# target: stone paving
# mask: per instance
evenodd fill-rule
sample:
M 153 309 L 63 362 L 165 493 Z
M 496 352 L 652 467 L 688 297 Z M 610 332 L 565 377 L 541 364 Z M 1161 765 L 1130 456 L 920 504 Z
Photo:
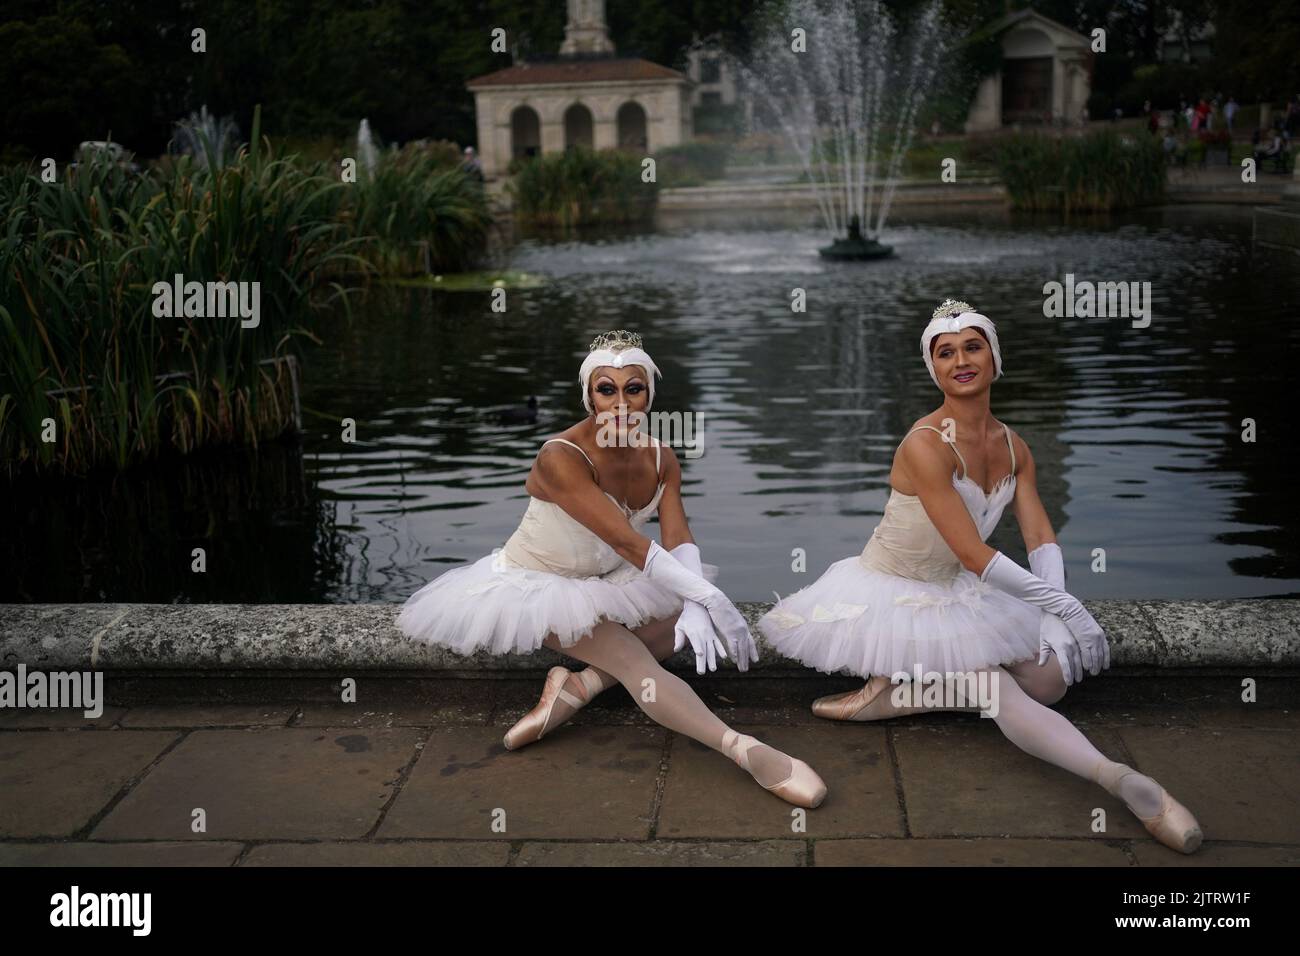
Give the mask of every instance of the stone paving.
M 820 865 L 1288 866 L 1300 864 L 1299 679 L 1260 678 L 1257 703 L 1241 703 L 1238 677 L 1128 676 L 1111 671 L 1076 686 L 1058 706 L 1103 752 L 1153 775 L 1196 813 L 1206 834 L 1202 850 L 1187 858 L 1158 845 L 1119 801 L 1093 785 L 1017 750 L 988 719 L 969 713 L 932 713 L 867 724 L 830 723 L 811 716 L 807 704 L 816 696 L 856 686 L 852 680 L 812 677 L 686 677 L 724 721 L 807 760 L 827 781 L 830 795 L 819 809 L 801 813 L 763 790 L 725 757 L 649 721 L 620 687 L 609 690 L 554 735 L 515 753 L 503 750 L 501 733 L 535 703 L 542 677 L 360 680 L 360 704 L 325 703 L 326 676 L 275 703 L 212 702 L 215 679 L 206 677 L 187 703 L 184 681 L 170 685 L 166 699 L 108 706 L 97 721 L 69 711 L 0 710 L 0 865 L 508 865 Z M 1106 832 L 1091 832 L 1095 807 L 1105 810 Z

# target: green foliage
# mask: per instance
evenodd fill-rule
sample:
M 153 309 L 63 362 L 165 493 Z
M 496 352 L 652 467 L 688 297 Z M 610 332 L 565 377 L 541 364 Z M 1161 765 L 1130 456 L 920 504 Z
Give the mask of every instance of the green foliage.
M 340 299 L 345 307 L 358 279 L 376 271 L 411 272 L 428 262 L 439 272 L 470 265 L 484 246 L 491 216 L 480 184 L 461 173 L 455 148 L 441 143 L 384 154 L 375 174 L 346 185 L 326 162 L 305 162 L 260 140 L 256 111 L 252 143 L 221 168 L 191 156 L 167 157 L 145 175 L 133 175 L 104 156 L 93 155 L 57 183 L 44 183 L 33 168 L 0 169 L 0 453 L 11 472 L 23 468 L 81 473 L 103 463 L 121 468 L 170 448 L 183 453 L 218 443 L 257 443 L 286 429 L 292 397 L 288 359 L 309 331 L 309 317 Z M 243 329 L 237 317 L 155 317 L 153 286 L 181 274 L 186 282 L 259 282 L 260 325 Z M 57 442 L 42 441 L 43 421 L 57 422 Z
M 0 366 L 0 399 L 9 414 L 0 423 L 0 446 L 9 469 L 27 466 L 82 472 L 103 461 L 121 467 L 169 446 L 183 452 L 214 443 L 258 440 L 278 433 L 286 426 L 287 366 L 260 364 L 288 356 L 310 313 L 342 292 L 329 275 L 344 265 L 354 245 L 331 215 L 341 186 L 280 156 L 255 156 L 245 150 L 228 166 L 213 171 L 185 156 L 148 177 L 135 177 L 103 159 L 92 160 L 58 183 L 44 183 L 30 171 L 11 167 L 0 176 L 0 336 L 5 341 Z M 155 317 L 153 284 L 171 281 L 179 273 L 188 281 L 260 282 L 260 325 L 242 329 L 238 318 Z M 42 420 L 58 422 L 58 442 L 42 442 Z
M 724 143 L 696 141 L 665 148 L 655 153 L 657 175 L 661 188 L 701 185 L 705 182 L 724 178 L 730 147 Z
M 1162 201 L 1166 174 L 1165 160 L 1157 138 L 1144 135 L 1134 137 L 1107 130 L 1082 136 L 1056 137 L 1038 134 L 1020 134 L 1001 139 L 993 153 L 996 169 L 1010 196 L 1013 208 L 1064 212 L 1113 210 Z
M 358 169 L 358 182 L 349 187 L 342 207 L 352 235 L 375 237 L 364 254 L 380 271 L 388 275 L 459 271 L 469 268 L 484 252 L 492 218 L 483 186 L 460 170 L 461 157 L 454 144 L 440 143 L 427 146 L 406 145 L 400 152 L 383 151 L 373 175 Z
M 515 166 L 517 170 L 508 187 L 514 199 L 516 216 L 525 224 L 564 227 L 583 225 L 648 221 L 653 217 L 659 184 L 642 182 L 640 155 L 617 150 L 594 151 L 576 147 L 561 153 L 549 154 L 523 161 Z

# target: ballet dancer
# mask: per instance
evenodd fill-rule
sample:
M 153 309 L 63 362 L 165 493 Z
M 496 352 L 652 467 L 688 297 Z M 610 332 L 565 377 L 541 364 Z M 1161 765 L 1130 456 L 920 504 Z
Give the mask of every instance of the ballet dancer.
M 1151 778 L 1104 756 L 1065 717 L 1050 708 L 1073 682 L 1109 666 L 1109 646 L 1101 628 L 1081 603 L 1066 591 L 1063 556 L 1036 488 L 1034 459 L 1025 441 L 990 414 L 990 388 L 1003 370 L 995 324 L 966 303 L 948 299 L 936 311 L 921 337 L 922 358 L 945 399 L 938 409 L 917 421 L 897 447 L 889 477 L 891 489 L 881 520 L 860 555 L 837 561 L 814 583 L 779 601 L 757 624 L 770 646 L 825 673 L 848 672 L 868 679 L 862 689 L 815 700 L 813 714 L 832 720 L 868 721 L 936 709 L 917 704 L 919 687 L 909 681 L 917 673 L 960 705 L 939 709 L 980 710 L 993 718 L 1002 732 L 1022 750 L 1096 783 L 1121 800 L 1160 842 L 1183 853 L 1193 853 L 1203 837 L 1194 816 Z M 1011 502 L 1027 549 L 1031 573 L 985 543 Z M 996 683 L 996 705 L 969 692 Z
M 445 572 L 409 597 L 398 617 L 399 629 L 412 640 L 449 647 L 457 652 L 530 653 L 543 645 L 588 665 L 576 673 L 560 666 L 549 669 L 539 703 L 504 735 L 503 746 L 512 751 L 543 738 L 612 684 L 622 684 L 642 710 L 658 723 L 727 755 L 767 790 L 798 807 L 816 808 L 825 797 L 826 784 L 807 764 L 726 726 L 681 679 L 659 664 L 689 642 L 701 674 L 730 653 L 742 671 L 757 657 L 757 648 L 741 613 L 714 584 L 717 566 L 703 564 L 687 522 L 680 494 L 681 468 L 674 452 L 641 429 L 654 397 L 654 376 L 662 376 L 638 335 L 620 330 L 597 336 L 578 374 L 587 417 L 542 445 L 524 484 L 530 499 L 520 525 L 504 546 L 472 563 Z M 644 535 L 642 528 L 657 509 L 663 545 Z

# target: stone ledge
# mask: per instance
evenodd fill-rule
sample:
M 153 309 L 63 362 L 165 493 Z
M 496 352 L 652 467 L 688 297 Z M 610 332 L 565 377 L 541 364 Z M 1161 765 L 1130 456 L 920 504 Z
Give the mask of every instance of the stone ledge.
M 451 671 L 528 672 L 564 659 L 543 648 L 538 654 L 495 656 L 482 652 L 468 657 L 408 641 L 394 626 L 400 603 L 353 605 L 260 605 L 54 604 L 0 605 L 0 668 L 53 670 L 96 668 L 118 671 L 325 671 L 337 669 L 428 672 Z M 1251 666 L 1292 667 L 1300 665 L 1300 600 L 1085 601 L 1110 638 L 1112 667 L 1202 668 Z M 762 658 L 750 671 L 815 673 L 769 649 L 755 631 Z M 739 603 L 751 626 L 771 603 Z M 683 651 L 672 659 L 673 664 L 693 665 L 693 658 Z M 729 662 L 717 674 L 739 674 Z

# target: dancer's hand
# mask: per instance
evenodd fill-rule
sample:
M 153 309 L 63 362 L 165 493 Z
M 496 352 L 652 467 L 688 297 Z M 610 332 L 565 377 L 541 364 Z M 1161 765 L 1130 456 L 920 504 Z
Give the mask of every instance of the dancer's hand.
M 742 641 L 753 642 L 744 618 L 722 591 L 684 565 L 652 539 L 644 566 L 644 572 L 649 578 L 683 599 L 684 605 L 689 600 L 703 605 L 717 630 L 730 648 L 739 648 Z
M 730 650 L 739 671 L 747 671 L 750 663 L 758 660 L 758 651 L 751 632 L 747 631 L 747 639 L 730 645 Z M 704 577 L 702 560 L 698 546 L 691 542 L 685 542 L 670 551 L 683 565 L 699 576 Z M 717 640 L 716 632 L 713 628 L 711 619 L 707 617 L 707 610 L 694 602 L 688 602 L 684 605 L 683 618 L 688 605 L 693 605 L 703 611 L 710 627 L 708 631 Z M 674 650 L 680 650 L 683 646 L 681 632 L 679 631 Z M 724 659 L 726 655 L 719 645 L 718 652 Z M 697 648 L 697 672 L 704 673 L 699 668 Z M 708 670 L 715 670 L 714 666 L 710 662 Z M 683 622 L 679 618 L 679 628 Z
M 1077 640 L 1060 617 L 1045 611 L 1040 622 L 1040 649 L 1039 666 L 1045 665 L 1051 652 L 1055 652 L 1065 682 L 1067 686 L 1082 678 L 1083 670 L 1081 655 Z M 1028 557 L 1031 573 L 1057 588 L 1065 590 L 1065 576 L 1062 550 L 1056 542 L 1047 542 L 1029 552 Z
M 1038 660 L 1039 667 L 1045 665 L 1051 652 L 1055 652 L 1066 686 L 1070 685 L 1082 677 L 1083 671 L 1079 646 L 1077 640 L 1060 617 L 1045 611 L 1040 622 L 1040 656 Z
M 707 609 L 700 603 L 684 599 L 682 611 L 677 620 L 675 630 L 674 652 L 682 650 L 689 641 L 696 656 L 697 675 L 716 670 L 717 657 L 727 658 L 726 651 L 715 630 Z M 668 552 L 694 573 L 703 577 L 703 568 L 698 547 L 690 542 L 685 542 Z
M 1025 570 L 998 550 L 983 571 L 980 579 L 1010 594 L 1060 617 L 1078 643 L 1082 667 L 1095 676 L 1104 667 L 1109 667 L 1109 648 L 1101 627 L 1079 601 L 1069 594 Z

